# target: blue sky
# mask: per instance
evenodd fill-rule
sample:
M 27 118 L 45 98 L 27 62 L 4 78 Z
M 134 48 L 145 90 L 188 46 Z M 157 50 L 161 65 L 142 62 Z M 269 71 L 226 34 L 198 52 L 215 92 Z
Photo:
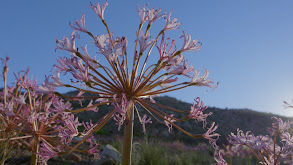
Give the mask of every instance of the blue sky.
M 186 54 L 190 64 L 200 70 L 207 68 L 212 79 L 220 82 L 220 86 L 214 91 L 203 88 L 190 88 L 169 94 L 190 103 L 198 96 L 202 98 L 206 105 L 224 108 L 246 108 L 289 116 L 293 116 L 293 110 L 284 110 L 283 105 L 283 100 L 290 101 L 293 97 L 293 79 L 292 75 L 293 67 L 293 52 L 292 48 L 293 42 L 293 1 L 289 0 L 276 1 L 272 0 L 256 0 L 236 1 L 232 0 L 212 1 L 187 0 L 183 1 L 174 0 L 146 1 L 141 0 L 117 1 L 109 0 L 105 14 L 105 18 L 115 36 L 125 35 L 129 42 L 128 52 L 132 52 L 132 47 L 139 22 L 139 17 L 136 11 L 137 2 L 141 5 L 148 3 L 150 7 L 160 8 L 164 11 L 170 12 L 173 8 L 173 17 L 177 17 L 179 22 L 183 24 L 180 29 L 172 36 L 176 39 L 184 30 L 194 38 L 198 39 L 204 44 L 199 52 Z M 16 72 L 29 66 L 32 73 L 41 83 L 44 79 L 44 74 L 49 75 L 53 65 L 58 57 L 66 55 L 66 52 L 55 51 L 56 46 L 55 41 L 57 36 L 60 40 L 63 36 L 67 36 L 73 31 L 67 24 L 81 18 L 82 13 L 86 13 L 86 25 L 90 31 L 100 34 L 105 33 L 105 29 L 98 18 L 89 7 L 90 1 L 65 0 L 61 1 L 54 0 L 44 1 L 30 0 L 32 1 L 0 1 L 0 18 L 1 22 L 0 39 L 0 57 L 10 56 L 10 83 L 13 79 L 12 72 Z M 102 3 L 106 1 L 97 1 Z

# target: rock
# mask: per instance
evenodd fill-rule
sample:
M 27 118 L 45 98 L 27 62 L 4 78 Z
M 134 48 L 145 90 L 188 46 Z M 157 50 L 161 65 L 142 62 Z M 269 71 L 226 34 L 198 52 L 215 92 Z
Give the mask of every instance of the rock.
M 120 164 L 122 159 L 121 156 L 121 155 L 118 150 L 113 147 L 112 145 L 108 144 L 104 147 L 104 148 L 101 154 L 100 155 L 100 160 L 96 160 L 93 164 L 94 165 L 115 165 Z

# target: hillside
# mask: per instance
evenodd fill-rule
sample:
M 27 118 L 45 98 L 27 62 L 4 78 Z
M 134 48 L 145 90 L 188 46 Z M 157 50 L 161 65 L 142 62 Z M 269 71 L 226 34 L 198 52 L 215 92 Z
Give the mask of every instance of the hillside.
M 268 134 L 267 127 L 271 127 L 272 123 L 271 117 L 274 116 L 280 117 L 285 121 L 293 119 L 276 115 L 269 113 L 265 113 L 257 112 L 252 110 L 244 109 L 222 109 L 214 107 L 209 107 L 204 113 L 213 112 L 213 114 L 207 118 L 208 128 L 213 121 L 220 125 L 216 132 L 222 134 L 218 142 L 219 144 L 223 143 L 227 143 L 226 137 L 232 132 L 236 133 L 237 128 L 246 131 L 251 130 L 255 135 L 264 134 Z M 146 124 L 147 136 L 149 137 L 158 138 L 169 141 L 175 140 L 179 140 L 191 144 L 195 144 L 205 139 L 197 139 L 191 138 L 174 128 L 172 132 L 168 134 L 168 130 L 165 125 L 158 122 L 154 119 L 152 119 L 153 123 L 151 124 Z M 170 107 L 182 110 L 186 110 L 189 111 L 192 105 L 188 103 L 180 101 L 175 98 L 164 96 L 162 97 L 156 97 L 155 99 L 157 103 L 169 106 Z M 112 106 L 101 106 L 98 113 L 88 111 L 80 113 L 78 115 L 80 121 L 89 121 L 90 118 L 93 122 L 97 121 L 101 116 L 106 114 L 110 109 L 111 111 Z M 97 134 L 113 137 L 117 135 L 123 135 L 123 128 L 121 131 L 117 131 L 117 127 L 114 120 L 111 120 Z M 195 134 L 203 132 L 202 123 L 197 123 L 193 120 L 182 122 L 179 125 L 179 126 Z M 137 116 L 135 116 L 134 135 L 136 137 L 140 137 L 144 136 L 141 125 L 138 121 Z M 73 96 L 76 95 L 76 92 L 71 92 L 64 94 Z M 79 106 L 78 102 L 74 102 L 73 105 L 74 108 L 78 108 Z M 141 115 L 146 114 L 146 112 L 139 108 Z M 85 100 L 84 105 L 88 104 L 89 100 Z M 166 110 L 160 109 L 164 112 Z

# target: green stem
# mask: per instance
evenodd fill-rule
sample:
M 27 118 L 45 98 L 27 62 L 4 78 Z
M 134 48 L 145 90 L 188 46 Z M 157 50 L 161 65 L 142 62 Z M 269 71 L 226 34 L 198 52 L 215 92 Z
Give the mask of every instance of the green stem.
M 129 119 L 128 123 L 127 121 L 125 122 L 124 135 L 123 148 L 122 165 L 131 165 L 131 156 L 132 150 L 133 132 L 133 124 L 134 120 L 133 103 L 134 105 L 133 100 L 130 100 L 128 108 L 128 114 L 125 115 L 129 115 Z
M 31 160 L 31 165 L 37 165 L 39 160 L 39 155 L 35 154 L 39 152 L 39 144 L 38 139 L 34 139 L 33 146 L 33 150 Z
M 247 157 L 248 165 L 251 165 L 251 160 L 247 154 Z

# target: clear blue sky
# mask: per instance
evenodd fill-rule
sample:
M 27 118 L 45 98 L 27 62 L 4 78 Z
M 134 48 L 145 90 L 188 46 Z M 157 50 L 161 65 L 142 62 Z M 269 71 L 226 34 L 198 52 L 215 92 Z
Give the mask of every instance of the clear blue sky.
M 131 48 L 139 22 L 139 18 L 136 9 L 137 2 L 142 5 L 148 2 L 150 7 L 160 8 L 164 11 L 170 12 L 173 8 L 173 15 L 183 24 L 178 32 L 179 36 L 183 29 L 193 37 L 199 39 L 204 45 L 198 53 L 187 55 L 190 63 L 197 69 L 207 68 L 210 72 L 210 78 L 220 82 L 220 86 L 214 91 L 206 92 L 206 88 L 191 88 L 178 92 L 170 93 L 170 95 L 191 103 L 198 96 L 202 98 L 206 105 L 224 108 L 247 108 L 259 111 L 264 111 L 293 117 L 293 110 L 284 110 L 283 105 L 284 100 L 290 101 L 293 96 L 293 79 L 292 75 L 293 67 L 293 9 L 293 0 L 278 1 L 274 0 L 247 0 L 237 1 L 233 0 L 211 1 L 188 0 L 182 1 L 175 0 L 145 1 L 139 0 L 117 1 L 109 0 L 109 5 L 106 10 L 105 17 L 111 29 L 116 36 L 126 35 L 129 41 L 128 51 L 132 52 Z M 59 56 L 63 56 L 65 52 L 58 51 L 55 54 L 55 42 L 57 36 L 60 40 L 63 36 L 67 36 L 73 31 L 67 24 L 81 18 L 83 11 L 86 15 L 86 25 L 90 31 L 101 34 L 106 32 L 98 17 L 89 8 L 90 1 L 62 0 L 39 1 L 35 0 L 25 1 L 4 1 L 0 2 L 0 57 L 10 56 L 10 82 L 13 78 L 12 72 L 16 72 L 29 66 L 32 73 L 41 83 L 44 79 L 44 74 L 49 75 L 53 65 Z

